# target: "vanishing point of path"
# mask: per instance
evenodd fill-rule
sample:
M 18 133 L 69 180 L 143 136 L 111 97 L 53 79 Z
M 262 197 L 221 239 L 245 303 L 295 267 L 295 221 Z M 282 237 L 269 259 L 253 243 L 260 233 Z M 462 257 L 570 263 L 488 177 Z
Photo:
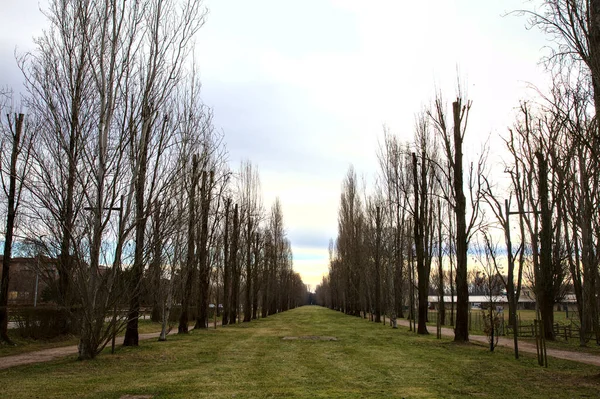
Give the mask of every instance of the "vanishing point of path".
M 24 353 L 16 355 L 0 357 L 0 369 L 5 369 L 18 366 L 43 362 L 47 362 L 55 359 L 78 354 L 78 349 L 76 345 L 71 345 Z M 600 356 L 587 353 L 562 350 L 552 349 L 547 349 L 547 355 L 550 357 L 598 366 L 600 366 Z M 537 354 L 536 346 L 528 342 L 519 341 L 519 351 L 523 353 Z M 487 336 L 477 335 L 469 335 L 470 341 L 481 343 L 488 344 Z M 512 339 L 501 337 L 497 345 L 513 349 L 513 343 Z M 138 339 L 143 340 L 153 339 L 159 337 L 159 332 L 152 333 L 140 334 Z M 453 329 L 442 327 L 442 336 L 453 337 L 454 333 Z M 409 321 L 398 319 L 398 325 L 409 327 Z

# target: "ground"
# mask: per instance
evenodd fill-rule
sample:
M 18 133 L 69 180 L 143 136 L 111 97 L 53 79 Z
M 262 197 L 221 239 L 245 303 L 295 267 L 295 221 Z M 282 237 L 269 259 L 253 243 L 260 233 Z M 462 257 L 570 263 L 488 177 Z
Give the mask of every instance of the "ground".
M 489 353 L 483 345 L 457 345 L 448 338 L 438 341 L 434 335 L 424 337 L 413 335 L 403 325 L 397 330 L 319 307 L 304 307 L 246 324 L 193 332 L 188 335 L 170 337 L 167 342 L 145 341 L 137 348 L 119 348 L 116 354 L 103 353 L 94 361 L 78 362 L 71 356 L 49 362 L 0 370 L 0 384 L 6 397 L 17 398 L 44 397 L 120 398 L 126 395 L 160 398 L 216 397 L 220 398 L 289 397 L 298 398 L 321 397 L 325 398 L 392 397 L 420 398 L 427 397 L 461 398 L 471 396 L 488 398 L 505 397 L 550 398 L 577 397 L 596 397 L 600 389 L 599 367 L 553 358 L 548 369 L 537 366 L 535 355 L 524 354 L 520 360 L 514 360 L 511 349 L 500 348 L 496 353 Z M 283 337 L 334 337 L 338 340 L 310 339 L 284 340 Z

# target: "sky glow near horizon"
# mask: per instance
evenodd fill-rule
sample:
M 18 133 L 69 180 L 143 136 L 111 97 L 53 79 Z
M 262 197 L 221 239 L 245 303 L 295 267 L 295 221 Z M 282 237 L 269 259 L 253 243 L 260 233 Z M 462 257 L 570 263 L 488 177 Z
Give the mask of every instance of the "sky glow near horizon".
M 393 1 L 323 0 L 286 1 L 278 0 L 204 0 L 210 11 L 205 25 L 199 33 L 195 53 L 203 86 L 202 99 L 215 110 L 214 125 L 224 132 L 232 169 L 237 170 L 242 160 L 248 159 L 259 168 L 265 208 L 269 207 L 277 195 L 281 199 L 285 223 L 294 254 L 294 268 L 313 289 L 327 271 L 329 239 L 335 239 L 337 232 L 337 216 L 341 185 L 350 164 L 354 165 L 360 180 L 364 177 L 368 189 L 372 188 L 377 174 L 377 150 L 384 124 L 404 140 L 412 139 L 415 115 L 431 103 L 438 89 L 449 103 L 456 95 L 457 77 L 473 102 L 466 140 L 466 157 L 475 160 L 483 142 L 490 138 L 489 168 L 501 168 L 502 142 L 499 137 L 512 123 L 519 101 L 534 96 L 529 84 L 545 89 L 550 81 L 538 61 L 549 52 L 543 48 L 550 44 L 538 31 L 526 29 L 527 18 L 505 14 L 513 10 L 533 7 L 535 2 L 512 0 L 497 2 L 474 0 L 447 0 L 408 2 Z M 15 46 L 20 53 L 33 49 L 33 37 L 39 35 L 47 22 L 39 11 L 38 0 L 4 0 L 0 17 L 0 86 L 10 86 L 19 92 L 22 80 L 14 58 Z M 39 0 L 43 9 L 47 0 Z

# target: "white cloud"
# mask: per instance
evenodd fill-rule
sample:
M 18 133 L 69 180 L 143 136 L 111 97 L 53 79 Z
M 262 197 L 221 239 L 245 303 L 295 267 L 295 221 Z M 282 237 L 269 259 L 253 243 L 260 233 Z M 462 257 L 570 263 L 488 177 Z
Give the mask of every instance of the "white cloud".
M 525 30 L 526 19 L 514 16 L 502 17 L 507 11 L 524 7 L 521 0 L 486 1 L 474 0 L 449 0 L 402 2 L 394 0 L 328 0 L 284 1 L 206 0 L 211 12 L 198 40 L 196 57 L 200 66 L 204 101 L 215 108 L 215 122 L 225 133 L 233 168 L 237 168 L 239 160 L 248 158 L 259 166 L 266 207 L 279 195 L 282 200 L 284 215 L 292 240 L 314 232 L 315 236 L 326 237 L 336 234 L 337 212 L 341 183 L 350 162 L 370 179 L 376 171 L 376 150 L 382 124 L 387 123 L 394 132 L 407 139 L 412 136 L 414 115 L 433 100 L 436 86 L 450 102 L 455 96 L 457 66 L 473 103 L 468 139 L 474 151 L 491 132 L 496 148 L 502 145 L 496 137 L 513 121 L 513 109 L 526 94 L 527 81 L 544 87 L 548 81 L 538 63 L 546 41 L 538 32 Z M 31 48 L 31 37 L 41 31 L 45 18 L 37 11 L 38 0 L 5 0 L 0 18 L 0 73 L 0 85 L 12 84 L 20 78 L 13 60 L 13 47 Z M 301 258 L 307 250 L 294 246 L 297 255 L 296 268 L 313 285 L 327 269 L 327 241 L 321 247 L 310 249 L 321 258 Z

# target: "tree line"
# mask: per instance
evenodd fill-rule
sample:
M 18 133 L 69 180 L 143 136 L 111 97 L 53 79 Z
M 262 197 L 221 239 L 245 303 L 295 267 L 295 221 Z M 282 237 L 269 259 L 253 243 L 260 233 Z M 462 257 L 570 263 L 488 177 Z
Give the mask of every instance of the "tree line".
M 161 339 L 166 339 L 170 319 L 178 318 L 178 333 L 187 333 L 191 321 L 198 328 L 208 328 L 210 306 L 221 315 L 223 326 L 266 316 L 304 304 L 308 293 L 298 273 L 294 272 L 291 245 L 286 235 L 281 204 L 278 198 L 268 212 L 263 205 L 258 168 L 249 161 L 242 162 L 238 171 L 230 169 L 223 133 L 214 127 L 212 110 L 201 101 L 201 87 L 192 49 L 208 13 L 201 0 L 154 0 L 149 2 L 78 0 L 51 0 L 45 13 L 50 27 L 35 39 L 35 50 L 16 59 L 24 77 L 26 93 L 22 101 L 26 114 L 10 114 L 13 100 L 10 91 L 2 92 L 2 128 L 1 175 L 5 193 L 6 221 L 0 308 L 0 339 L 11 342 L 7 333 L 10 266 L 14 251 L 31 253 L 43 260 L 39 272 L 51 287 L 62 333 L 79 333 L 79 359 L 95 358 L 118 332 L 125 330 L 124 346 L 138 346 L 138 321 L 142 307 L 152 307 L 152 319 L 163 323 Z
M 553 83 L 547 90 L 537 89 L 537 100 L 518 103 L 514 121 L 500 137 L 505 145 L 501 168 L 494 169 L 488 159 L 489 147 L 486 143 L 477 156 L 465 157 L 465 140 L 469 140 L 468 124 L 472 103 L 459 88 L 457 98 L 449 106 L 439 91 L 432 103 L 416 115 L 413 139 L 405 142 L 385 128 L 378 152 L 379 172 L 371 190 L 359 186 L 356 173 L 351 166 L 343 181 L 338 217 L 338 236 L 330 246 L 329 272 L 317 289 L 317 299 L 322 304 L 355 316 L 371 314 L 377 323 L 385 313 L 395 328 L 397 316 L 417 320 L 416 332 L 427 335 L 428 294 L 433 289 L 438 295 L 440 319 L 444 325 L 445 313 L 444 295 L 450 295 L 455 341 L 468 341 L 468 257 L 479 259 L 488 274 L 488 285 L 500 283 L 509 303 L 509 323 L 514 330 L 515 354 L 518 358 L 516 309 L 523 286 L 530 285 L 534 293 L 545 339 L 554 339 L 554 307 L 568 292 L 576 297 L 581 345 L 586 345 L 591 338 L 600 345 L 600 273 L 600 213 L 599 133 L 597 119 L 600 109 L 600 7 L 593 1 L 545 0 L 534 10 L 520 10 L 515 13 L 529 17 L 528 23 L 551 36 L 556 45 L 544 60 Z

